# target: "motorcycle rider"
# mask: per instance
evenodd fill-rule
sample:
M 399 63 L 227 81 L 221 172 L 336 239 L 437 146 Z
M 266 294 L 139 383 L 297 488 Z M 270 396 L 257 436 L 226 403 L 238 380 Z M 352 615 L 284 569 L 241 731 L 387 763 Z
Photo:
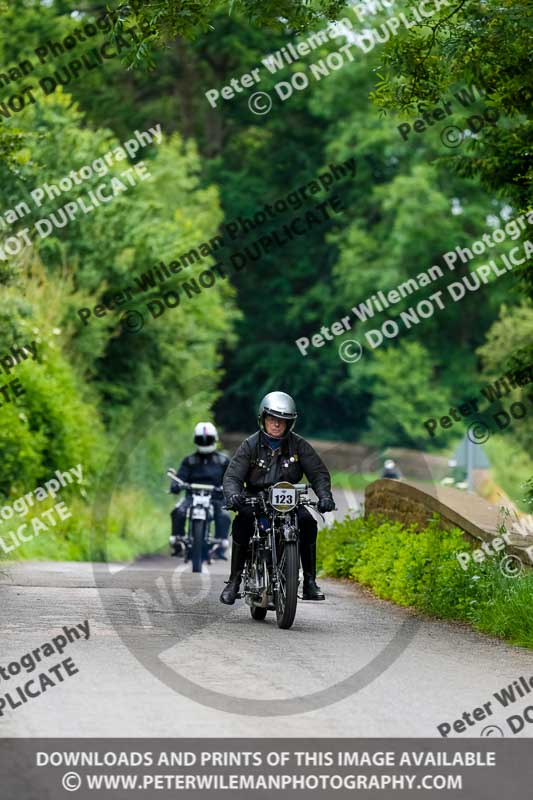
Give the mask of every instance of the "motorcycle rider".
M 215 451 L 219 433 L 211 422 L 199 422 L 194 428 L 194 442 L 196 446 L 196 452 L 184 458 L 177 473 L 178 478 L 188 483 L 199 483 L 217 486 L 222 486 L 223 477 L 229 463 L 229 458 L 225 455 Z M 226 561 L 225 551 L 228 546 L 228 535 L 230 523 L 230 517 L 224 506 L 224 499 L 222 490 L 213 494 L 213 501 L 215 521 L 215 538 L 220 539 L 221 543 L 216 552 L 219 557 Z M 188 511 L 192 503 L 192 493 L 188 491 L 185 498 L 171 511 L 172 534 L 169 540 L 172 547 L 172 555 L 177 555 L 181 552 L 182 546 L 178 539 L 185 536 L 185 522 Z M 170 490 L 173 494 L 178 494 L 184 489 L 176 482 L 172 480 Z
M 400 471 L 393 459 L 388 459 L 384 461 L 384 466 L 381 477 L 386 478 L 400 480 L 402 476 Z
M 220 597 L 222 603 L 233 605 L 238 593 L 249 544 L 254 528 L 254 518 L 252 509 L 244 503 L 246 496 L 244 489 L 252 496 L 280 481 L 299 483 L 304 473 L 319 499 L 318 510 L 323 513 L 335 509 L 329 471 L 317 453 L 307 441 L 293 432 L 297 414 L 295 403 L 291 396 L 281 391 L 275 391 L 267 394 L 261 401 L 258 412 L 259 431 L 244 440 L 233 457 L 225 473 L 223 485 L 227 507 L 238 512 L 233 522 L 232 533 L 231 575 Z M 324 595 L 316 583 L 316 551 L 317 523 L 307 509 L 300 505 L 297 509 L 299 528 L 299 543 L 304 580 L 302 596 L 304 600 L 325 600 Z

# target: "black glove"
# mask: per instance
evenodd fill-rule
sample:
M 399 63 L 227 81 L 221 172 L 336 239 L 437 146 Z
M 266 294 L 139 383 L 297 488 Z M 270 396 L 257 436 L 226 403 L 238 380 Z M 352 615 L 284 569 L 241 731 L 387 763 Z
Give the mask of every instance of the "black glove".
M 184 488 L 181 483 L 177 482 L 179 481 L 176 471 L 172 469 L 169 469 L 168 472 L 173 473 L 174 477 L 170 474 L 169 476 L 171 480 L 170 492 L 176 494 L 180 494 Z
M 231 510 L 239 511 L 245 506 L 246 496 L 243 492 L 239 494 L 235 494 L 230 497 L 226 504 L 227 508 Z
M 319 499 L 317 507 L 319 512 L 323 513 L 335 510 L 335 504 L 334 500 L 332 496 L 326 496 Z

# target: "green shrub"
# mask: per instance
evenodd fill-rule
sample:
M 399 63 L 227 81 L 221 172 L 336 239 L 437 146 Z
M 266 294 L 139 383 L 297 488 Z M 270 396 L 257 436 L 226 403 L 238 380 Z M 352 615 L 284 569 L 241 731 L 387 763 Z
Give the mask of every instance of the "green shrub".
M 441 528 L 437 516 L 424 530 L 370 515 L 367 519 L 346 519 L 321 532 L 318 542 L 318 566 L 325 575 L 352 579 L 369 587 L 380 597 L 405 606 L 413 606 L 431 615 L 468 622 L 478 629 L 528 647 L 533 647 L 533 623 L 529 612 L 533 595 L 533 574 L 507 579 L 500 570 L 500 557 L 489 558 L 480 565 L 471 560 L 464 570 L 457 561 L 457 552 L 473 550 L 459 529 L 445 530 Z

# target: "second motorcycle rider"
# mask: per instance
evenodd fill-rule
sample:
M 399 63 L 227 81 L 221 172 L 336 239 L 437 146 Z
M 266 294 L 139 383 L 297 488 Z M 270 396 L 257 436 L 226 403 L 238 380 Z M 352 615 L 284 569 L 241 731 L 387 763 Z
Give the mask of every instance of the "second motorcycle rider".
M 258 422 L 260 430 L 244 440 L 231 460 L 224 477 L 223 486 L 227 507 L 238 512 L 233 522 L 232 533 L 233 537 L 230 578 L 220 597 L 222 603 L 233 605 L 238 594 L 249 545 L 254 528 L 253 510 L 245 505 L 246 495 L 254 495 L 280 481 L 286 481 L 295 484 L 300 482 L 304 473 L 319 499 L 318 510 L 322 513 L 333 510 L 335 506 L 331 490 L 330 472 L 312 446 L 305 440 L 292 432 L 297 418 L 296 406 L 292 397 L 284 392 L 274 391 L 265 396 L 259 405 Z M 302 600 L 325 600 L 324 595 L 316 584 L 316 551 L 317 523 L 310 513 L 302 506 L 298 510 L 300 554 L 304 579 Z
M 184 458 L 177 473 L 177 477 L 187 483 L 199 483 L 217 486 L 221 485 L 225 471 L 229 463 L 229 458 L 224 454 L 216 451 L 218 433 L 214 425 L 209 422 L 199 422 L 194 428 L 194 443 L 196 447 L 196 452 Z M 180 555 L 182 548 L 180 541 L 185 535 L 185 523 L 192 501 L 192 494 L 189 490 L 184 499 L 171 511 L 172 531 L 169 541 L 172 548 L 172 555 Z M 223 493 L 219 492 L 213 496 L 213 503 L 215 519 L 215 538 L 220 539 L 221 543 L 216 553 L 220 559 L 226 560 L 225 552 L 230 523 L 230 516 L 224 509 Z M 178 495 L 184 489 L 176 482 L 172 480 L 170 492 Z

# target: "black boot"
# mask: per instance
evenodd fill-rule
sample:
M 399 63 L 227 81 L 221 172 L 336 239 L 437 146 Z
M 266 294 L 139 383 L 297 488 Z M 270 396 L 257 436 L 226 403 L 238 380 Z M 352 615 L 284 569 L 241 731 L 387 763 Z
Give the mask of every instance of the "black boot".
M 300 551 L 303 574 L 303 584 L 302 599 L 306 600 L 321 601 L 325 600 L 325 596 L 317 585 L 315 580 L 316 574 L 316 542 L 311 543 L 304 541 L 300 541 Z
M 171 554 L 176 557 L 184 553 L 184 547 L 183 540 L 185 536 L 185 515 L 178 513 L 178 509 L 176 506 L 170 514 L 172 528 L 171 535 L 169 538 L 169 543 L 171 547 Z
M 235 603 L 236 597 L 239 591 L 242 576 L 242 572 L 246 561 L 248 547 L 238 543 L 234 540 L 232 545 L 231 560 L 231 571 L 229 580 L 220 597 L 220 601 L 225 604 L 231 605 Z
M 180 556 L 183 552 L 183 545 L 181 541 L 177 541 L 176 537 L 172 535 L 169 539 L 169 543 L 171 548 L 171 554 L 174 558 Z

